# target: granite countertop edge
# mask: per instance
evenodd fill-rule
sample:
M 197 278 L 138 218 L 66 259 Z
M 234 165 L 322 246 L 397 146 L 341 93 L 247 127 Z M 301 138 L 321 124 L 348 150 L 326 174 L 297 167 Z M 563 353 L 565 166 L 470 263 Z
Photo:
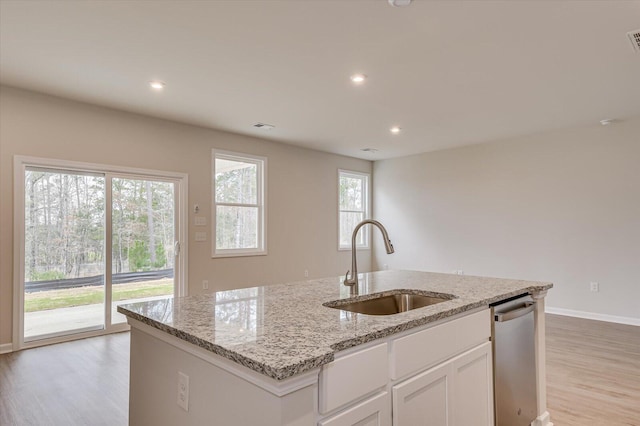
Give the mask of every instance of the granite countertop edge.
M 239 351 L 224 347 L 190 333 L 141 314 L 124 306 L 118 306 L 117 311 L 126 316 L 218 355 L 273 379 L 281 381 L 322 366 L 333 361 L 337 352 L 396 334 L 475 309 L 493 304 L 526 293 L 534 293 L 547 290 L 554 286 L 550 283 L 512 280 L 512 282 L 519 282 L 536 285 L 524 286 L 520 288 L 491 297 L 474 300 L 456 296 L 456 300 L 463 303 L 451 308 L 433 313 L 429 312 L 423 315 L 413 316 L 404 321 L 375 329 L 370 332 L 336 340 L 324 347 L 319 344 L 317 354 L 290 362 L 283 361 L 269 363 L 260 361 L 258 356 L 254 357 L 242 355 Z M 411 312 L 418 313 L 419 309 Z

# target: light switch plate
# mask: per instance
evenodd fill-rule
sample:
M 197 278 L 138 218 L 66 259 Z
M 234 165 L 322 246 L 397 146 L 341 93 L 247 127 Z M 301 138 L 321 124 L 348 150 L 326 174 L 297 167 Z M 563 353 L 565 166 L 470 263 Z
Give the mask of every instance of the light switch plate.
M 195 232 L 195 241 L 198 242 L 203 242 L 207 240 L 207 236 L 206 232 Z
M 207 224 L 207 218 L 204 216 L 197 216 L 194 218 L 194 222 L 195 226 L 206 226 Z

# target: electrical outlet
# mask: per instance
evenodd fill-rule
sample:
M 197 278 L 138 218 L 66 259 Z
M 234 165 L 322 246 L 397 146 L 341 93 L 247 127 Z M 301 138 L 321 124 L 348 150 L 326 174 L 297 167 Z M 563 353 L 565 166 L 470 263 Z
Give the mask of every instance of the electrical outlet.
M 593 292 L 599 292 L 599 283 L 597 282 L 590 282 L 590 291 Z
M 304 271 L 304 277 L 309 277 L 309 272 L 306 268 Z
M 207 280 L 203 280 L 202 283 L 202 288 L 206 290 L 207 289 L 209 288 L 209 281 Z
M 188 411 L 189 393 L 189 376 L 179 371 L 178 384 L 178 390 L 177 403 L 180 407 L 186 411 Z
M 462 270 L 457 270 L 457 274 L 460 275 L 464 275 L 464 271 Z

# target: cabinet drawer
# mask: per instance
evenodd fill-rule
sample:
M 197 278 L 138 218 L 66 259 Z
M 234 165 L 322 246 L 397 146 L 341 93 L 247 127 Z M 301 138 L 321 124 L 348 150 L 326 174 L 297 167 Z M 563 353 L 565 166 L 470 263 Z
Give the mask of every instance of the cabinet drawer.
M 344 411 L 330 418 L 319 421 L 317 426 L 351 426 L 356 425 L 361 426 L 391 426 L 391 421 L 389 397 L 388 392 L 383 392 Z
M 385 386 L 388 380 L 388 355 L 387 342 L 349 354 L 323 366 L 319 376 L 319 411 L 324 414 L 367 394 Z
M 391 364 L 390 375 L 394 380 L 434 365 L 460 353 L 489 339 L 491 334 L 491 326 L 490 309 L 482 311 L 394 340 L 390 343 L 391 347 Z

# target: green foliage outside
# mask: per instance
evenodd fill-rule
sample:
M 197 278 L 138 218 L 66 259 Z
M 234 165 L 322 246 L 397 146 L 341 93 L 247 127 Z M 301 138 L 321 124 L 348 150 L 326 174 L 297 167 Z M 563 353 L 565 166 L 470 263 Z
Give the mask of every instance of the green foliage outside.
M 45 271 L 40 273 L 34 272 L 31 273 L 31 281 L 47 281 L 60 280 L 65 278 L 65 274 L 59 271 L 52 270 L 50 271 Z
M 174 189 L 172 183 L 138 179 L 112 178 L 112 201 L 110 206 L 104 206 L 107 181 L 104 176 L 70 172 L 60 172 L 30 168 L 25 173 L 25 282 L 78 278 L 103 273 L 105 262 L 105 254 L 113 260 L 113 273 L 139 272 L 173 267 L 174 219 Z M 105 252 L 105 233 L 106 207 L 112 211 L 112 246 Z

